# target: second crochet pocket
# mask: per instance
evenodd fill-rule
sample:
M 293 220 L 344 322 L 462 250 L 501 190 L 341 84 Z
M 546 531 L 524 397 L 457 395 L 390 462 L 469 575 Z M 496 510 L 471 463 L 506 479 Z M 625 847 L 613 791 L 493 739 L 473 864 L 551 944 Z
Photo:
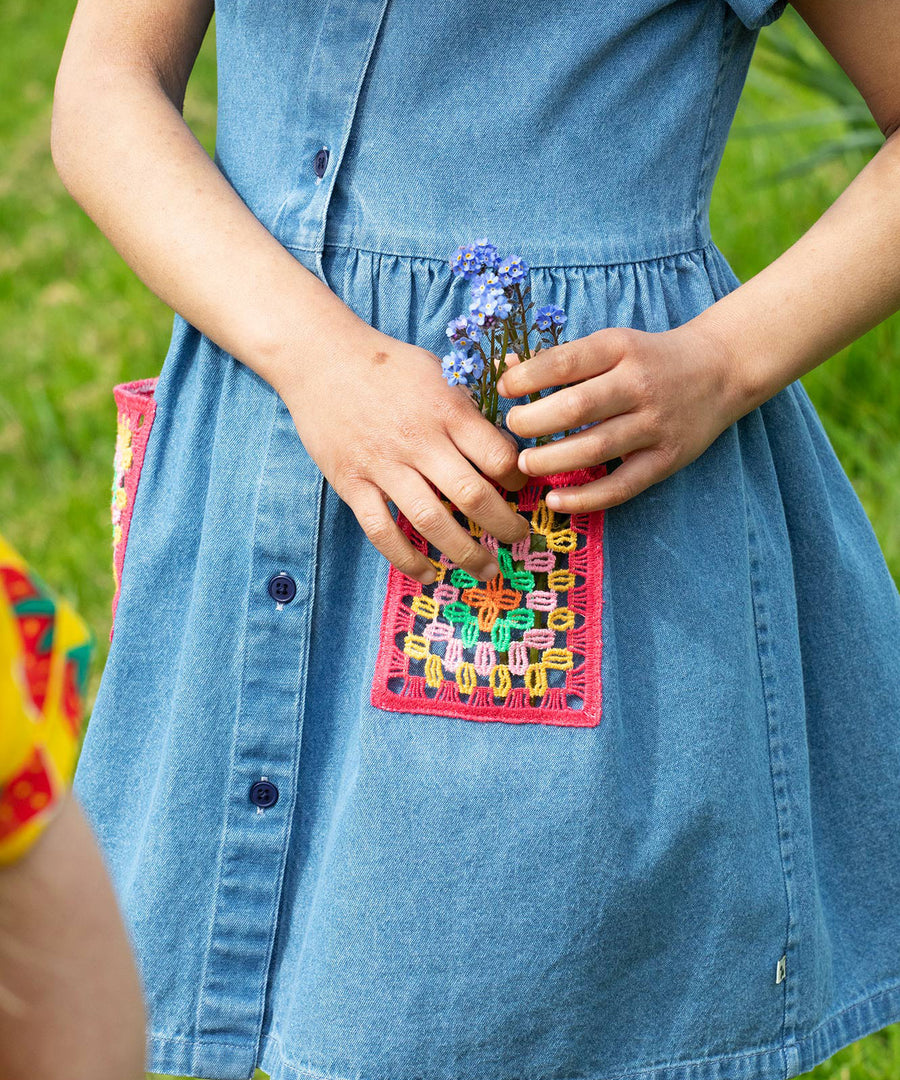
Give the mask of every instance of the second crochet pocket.
M 158 380 L 158 376 L 115 385 L 113 393 L 117 408 L 117 426 L 111 508 L 113 535 L 113 574 L 115 591 L 112 601 L 112 624 L 110 630 L 110 642 L 113 635 L 116 610 L 121 589 L 122 574 L 134 504 L 138 493 L 140 475 L 156 409 L 155 391 Z
M 370 702 L 381 709 L 424 715 L 444 715 L 479 721 L 528 722 L 572 726 L 595 726 L 600 722 L 602 695 L 601 683 L 604 510 L 566 515 L 547 506 L 544 495 L 553 487 L 582 484 L 606 474 L 605 463 L 586 469 L 532 478 L 519 492 L 509 492 L 494 483 L 513 508 L 532 522 L 528 537 L 511 545 L 496 540 L 445 498 L 441 500 L 456 519 L 496 556 L 501 572 L 489 582 L 477 579 L 437 550 L 398 511 L 398 524 L 416 547 L 427 555 L 438 573 L 434 582 L 424 585 L 390 565 L 381 631 Z

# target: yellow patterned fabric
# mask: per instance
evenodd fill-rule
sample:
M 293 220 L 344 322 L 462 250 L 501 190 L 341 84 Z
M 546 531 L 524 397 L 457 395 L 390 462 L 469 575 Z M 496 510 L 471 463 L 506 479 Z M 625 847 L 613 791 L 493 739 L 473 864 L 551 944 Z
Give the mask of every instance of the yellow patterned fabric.
M 57 811 L 70 786 L 80 748 L 89 668 L 96 642 L 93 633 L 69 603 L 53 596 L 45 584 L 11 545 L 0 534 L 0 866 L 15 862 L 32 846 Z

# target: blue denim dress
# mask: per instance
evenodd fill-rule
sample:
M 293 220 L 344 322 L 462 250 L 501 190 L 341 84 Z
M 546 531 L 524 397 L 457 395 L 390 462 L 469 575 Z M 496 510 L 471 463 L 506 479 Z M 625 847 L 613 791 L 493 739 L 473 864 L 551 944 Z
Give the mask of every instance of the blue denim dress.
M 389 651 L 395 623 L 431 611 L 435 596 L 412 598 L 306 452 L 285 404 L 268 383 L 177 315 L 159 379 L 128 539 L 112 643 L 74 783 L 104 850 L 140 964 L 150 1015 L 149 1070 L 223 1080 L 249 1079 L 257 1065 L 275 1080 L 779 1080 L 804 1072 L 845 1045 L 900 1018 L 900 598 L 868 519 L 799 380 L 732 424 L 696 460 L 627 502 L 581 524 L 565 564 L 591 581 L 578 603 L 583 647 L 601 662 L 582 679 L 582 699 L 552 685 L 553 708 L 524 723 L 479 685 L 467 699 L 448 680 L 436 695 L 417 658 Z M 568 341 L 613 324 L 660 332 L 692 318 L 739 283 L 709 234 L 708 199 L 760 25 L 780 15 L 784 0 L 623 0 L 621 4 L 383 0 L 217 0 L 219 102 L 216 162 L 255 215 L 298 259 L 379 330 L 444 356 L 447 322 L 464 312 L 468 289 L 447 263 L 454 247 L 484 236 L 530 263 L 533 299 L 566 308 Z M 462 587 L 448 565 L 442 603 Z

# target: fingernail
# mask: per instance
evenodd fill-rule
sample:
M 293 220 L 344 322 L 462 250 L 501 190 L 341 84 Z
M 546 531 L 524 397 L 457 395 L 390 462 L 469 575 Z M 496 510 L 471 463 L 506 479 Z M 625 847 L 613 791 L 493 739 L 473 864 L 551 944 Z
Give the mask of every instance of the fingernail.
M 529 457 L 528 451 L 524 450 L 520 452 L 518 459 L 518 466 L 521 472 L 528 472 Z
M 490 570 L 490 566 L 486 567 L 484 572 L 485 580 L 491 580 L 499 574 L 500 570 L 499 564 L 494 560 L 490 565 L 494 568 Z
M 425 572 L 416 580 L 419 580 L 421 584 L 426 585 L 432 583 L 436 578 L 436 573 L 433 568 Z
M 561 508 L 562 504 L 562 500 L 559 494 L 555 491 L 551 491 L 546 496 L 545 500 L 547 505 L 553 508 Z

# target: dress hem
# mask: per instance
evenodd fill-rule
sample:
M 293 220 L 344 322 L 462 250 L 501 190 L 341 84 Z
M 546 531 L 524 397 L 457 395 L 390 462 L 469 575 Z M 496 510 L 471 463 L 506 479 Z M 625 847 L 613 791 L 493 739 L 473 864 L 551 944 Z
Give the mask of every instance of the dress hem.
M 900 986 L 899 982 L 873 992 L 832 1014 L 801 1038 L 772 1048 L 666 1065 L 657 1065 L 625 1072 L 577 1074 L 566 1077 L 521 1077 L 517 1080 L 788 1080 L 811 1070 L 847 1046 L 900 1021 Z M 242 1063 L 255 1058 L 255 1046 L 250 1042 L 232 1043 L 157 1033 L 149 1036 L 147 1070 L 155 1075 L 193 1077 L 204 1080 L 252 1080 L 256 1068 L 269 1068 L 268 1080 L 394 1080 L 388 1077 L 374 1077 L 364 1073 L 327 1073 L 292 1065 L 284 1059 L 280 1041 L 273 1035 L 264 1035 L 262 1058 L 248 1072 Z

